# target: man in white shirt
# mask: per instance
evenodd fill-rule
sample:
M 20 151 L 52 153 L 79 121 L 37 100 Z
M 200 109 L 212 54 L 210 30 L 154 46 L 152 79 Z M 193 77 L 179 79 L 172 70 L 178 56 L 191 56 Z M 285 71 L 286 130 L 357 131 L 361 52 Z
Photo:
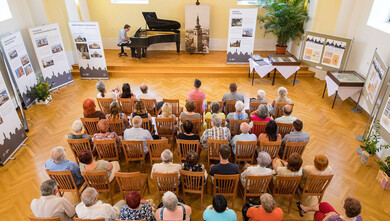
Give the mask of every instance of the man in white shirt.
M 151 172 L 151 178 L 153 178 L 153 173 L 157 172 L 158 173 L 173 173 L 177 172 L 180 178 L 180 175 L 181 165 L 172 163 L 173 159 L 173 154 L 169 149 L 165 149 L 161 154 L 162 163 L 154 163 Z
M 142 123 L 142 119 L 140 116 L 136 116 L 132 119 L 132 123 L 133 127 L 124 131 L 124 140 L 139 141 L 143 141 L 143 145 L 144 153 L 146 154 L 148 153 L 147 140 L 153 140 L 153 138 L 149 131 L 145 129 L 141 128 Z
M 103 203 L 102 201 L 98 200 L 99 193 L 97 192 L 95 188 L 89 187 L 83 191 L 83 192 L 81 196 L 82 203 L 81 201 L 76 207 L 76 212 L 78 217 L 84 219 L 90 219 L 105 218 L 106 221 L 110 220 L 114 220 L 119 218 L 120 211 L 118 207 L 114 206 L 112 206 L 109 204 Z
M 238 141 L 257 141 L 257 138 L 255 134 L 249 134 L 250 128 L 249 124 L 245 122 L 240 124 L 240 129 L 242 133 L 233 137 L 234 138 L 230 141 L 230 145 L 234 154 L 236 155 L 236 143 Z M 239 153 L 237 154 L 238 156 L 239 154 Z
M 246 176 L 251 175 L 257 176 L 266 175 L 272 175 L 272 169 L 268 168 L 267 168 L 272 162 L 270 155 L 266 152 L 263 151 L 259 153 L 257 159 L 258 164 L 257 165 L 253 165 L 247 164 L 245 165 L 241 174 L 241 179 L 242 185 L 245 185 L 246 180 Z
M 283 111 L 284 115 L 280 117 L 275 119 L 276 122 L 279 123 L 291 124 L 296 120 L 298 119 L 296 117 L 291 117 L 292 109 L 293 109 L 291 105 L 286 105 L 283 107 Z
M 137 95 L 137 99 L 139 100 L 144 99 L 153 99 L 157 101 L 157 99 L 155 95 L 151 93 L 148 93 L 148 85 L 144 83 L 143 82 L 140 86 L 140 91 L 141 89 L 142 94 Z M 157 109 L 160 109 L 162 107 L 163 103 L 164 102 L 160 101 L 158 102 L 157 103 Z
M 56 182 L 52 180 L 48 180 L 43 182 L 40 188 L 42 197 L 39 199 L 33 199 L 31 203 L 31 209 L 33 213 L 36 217 L 43 218 L 59 217 L 61 221 L 69 221 L 73 220 L 73 216 L 75 215 L 75 208 L 65 197 L 61 197 L 57 196 L 58 190 Z
M 119 53 L 119 56 L 128 56 L 126 52 L 125 54 L 124 47 L 124 46 L 128 46 L 129 47 L 131 42 L 129 37 L 127 35 L 127 31 L 128 33 L 131 27 L 129 26 L 131 25 L 125 24 L 123 29 L 120 30 L 118 38 L 118 46 L 122 47 L 121 48 L 121 53 Z M 135 50 L 136 49 L 132 48 L 131 47 L 132 57 L 136 57 Z

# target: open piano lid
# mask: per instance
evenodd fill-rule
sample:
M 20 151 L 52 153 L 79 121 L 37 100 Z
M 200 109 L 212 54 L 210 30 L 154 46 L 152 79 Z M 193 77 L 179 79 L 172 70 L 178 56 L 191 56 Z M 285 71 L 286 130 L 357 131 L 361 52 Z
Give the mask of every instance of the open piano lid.
M 158 19 L 156 13 L 154 12 L 142 12 L 142 13 L 147 24 L 149 28 L 150 29 L 161 30 L 165 30 L 180 29 L 181 25 L 179 22 L 171 20 L 168 20 Z

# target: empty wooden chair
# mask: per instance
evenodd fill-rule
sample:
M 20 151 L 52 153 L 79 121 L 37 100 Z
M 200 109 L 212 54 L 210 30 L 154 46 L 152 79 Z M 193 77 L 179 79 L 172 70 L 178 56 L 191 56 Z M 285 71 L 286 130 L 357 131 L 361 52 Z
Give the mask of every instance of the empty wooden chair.
M 115 120 L 108 120 L 109 124 L 109 130 L 112 132 L 114 132 L 119 136 L 123 137 L 124 133 L 125 128 L 126 130 L 125 125 L 123 119 L 117 119 Z M 125 120 L 127 120 L 126 118 Z
M 110 139 L 106 140 L 96 140 L 94 141 L 94 145 L 98 153 L 99 159 L 101 159 L 109 161 L 119 161 L 119 157 L 117 145 L 115 139 Z
M 148 149 L 150 158 L 151 168 L 153 165 L 153 161 L 161 161 L 161 154 L 165 149 L 169 149 L 168 139 L 163 139 L 161 140 L 147 140 Z
M 234 210 L 235 199 L 237 194 L 237 190 L 239 181 L 239 174 L 231 175 L 223 175 L 215 174 L 214 177 L 213 190 L 212 195 L 222 195 L 226 197 L 231 195 L 232 199 L 232 209 Z
M 277 197 L 282 197 L 289 198 L 290 201 L 289 206 L 288 213 L 289 213 L 294 196 L 301 179 L 301 176 L 283 176 L 277 175 L 274 181 L 273 186 L 272 194 L 274 198 Z
M 80 118 L 81 122 L 82 121 L 84 128 L 87 134 L 88 133 L 91 137 L 95 134 L 100 132 L 99 131 L 97 128 L 97 125 L 99 121 L 99 118 Z
M 135 98 L 119 98 L 118 96 L 118 101 L 120 105 L 122 112 L 125 113 L 126 116 L 130 116 L 133 111 L 133 107 L 135 102 L 134 99 Z
M 171 104 L 172 108 L 172 114 L 173 114 L 178 118 L 183 110 L 183 107 L 180 107 L 179 99 L 163 99 L 163 103 L 167 103 Z
M 97 192 L 102 193 L 107 193 L 110 198 L 111 202 L 111 205 L 114 205 L 113 198 L 114 193 L 115 191 L 114 187 L 115 183 L 115 179 L 114 181 L 110 183 L 108 173 L 107 171 L 81 171 L 87 185 L 96 189 Z
M 180 170 L 180 172 L 181 182 L 183 195 L 185 198 L 185 194 L 188 193 L 200 194 L 201 196 L 201 209 L 202 209 L 204 193 L 205 189 L 207 192 L 207 185 L 205 185 L 205 181 L 204 172 L 193 172 L 182 170 Z
M 260 137 L 258 136 L 262 133 L 265 133 L 265 129 L 268 122 L 269 121 L 252 121 L 253 125 L 251 131 L 251 133 L 256 135 L 256 137 Z
M 261 176 L 247 175 L 245 181 L 245 182 L 241 188 L 241 194 L 242 192 L 244 203 L 248 197 L 260 197 L 262 194 L 267 193 L 268 188 L 269 184 L 272 179 L 272 175 L 263 175 Z
M 121 193 L 123 197 L 123 199 L 126 199 L 127 195 L 132 191 L 138 191 L 142 198 L 142 196 L 147 189 L 149 195 L 150 191 L 149 190 L 148 175 L 143 173 L 137 172 L 133 172 L 129 173 L 125 172 L 118 172 L 114 174 L 119 187 Z
M 156 186 L 161 198 L 164 193 L 168 191 L 174 192 L 177 197 L 179 194 L 179 174 L 177 173 L 158 173 L 154 172 L 152 175 L 155 182 Z
M 249 113 L 253 113 L 251 112 L 258 110 L 258 108 L 261 104 L 265 104 L 267 107 L 267 102 L 250 102 L 249 107 Z
M 106 114 L 110 114 L 110 106 L 113 101 L 113 98 L 96 98 L 97 100 L 97 102 L 99 106 L 100 110 Z
M 69 146 L 72 151 L 73 154 L 75 158 L 76 163 L 79 164 L 78 157 L 78 156 L 81 151 L 88 150 L 92 152 L 92 147 L 91 149 L 90 140 L 87 138 L 83 138 L 85 139 L 67 139 L 68 146 Z
M 236 112 L 235 105 L 237 101 L 225 101 L 225 111 L 226 117 L 229 113 L 233 112 L 234 114 L 235 110 Z
M 200 136 L 201 136 L 202 123 L 202 119 L 186 119 L 192 122 L 193 124 L 193 128 L 192 133 L 197 134 Z
M 302 203 L 303 198 L 306 196 L 316 196 L 318 200 L 318 203 L 321 203 L 323 196 L 333 177 L 333 173 L 332 175 L 308 175 L 304 186 L 302 191 L 301 192 L 300 200 Z
M 285 135 L 290 133 L 291 131 L 292 133 L 293 127 L 294 129 L 292 122 L 291 124 L 277 123 L 277 129 L 279 134 L 281 135 L 282 139 L 283 139 Z
M 149 118 L 142 118 L 142 121 L 141 128 L 148 130 L 151 134 L 152 136 L 154 133 L 154 129 L 152 124 Z
M 220 159 L 219 154 L 219 149 L 221 145 L 226 144 L 227 144 L 228 146 L 229 142 L 228 140 L 222 140 L 208 139 L 207 142 L 207 149 L 208 155 L 207 153 L 208 159 L 208 167 L 210 167 L 210 161 L 213 160 L 218 160 Z
M 158 105 L 156 100 L 154 99 L 140 99 L 144 104 L 149 114 L 153 117 L 157 117 L 158 113 L 159 115 L 160 109 L 157 108 L 157 104 Z
M 175 142 L 175 130 L 174 128 L 175 124 L 175 120 L 172 118 L 157 118 L 155 119 L 157 130 L 158 135 L 160 138 L 165 137 L 169 139 L 170 137 L 171 141 L 171 146 L 173 149 Z
M 236 146 L 235 162 L 233 163 L 237 164 L 239 162 L 250 162 L 252 165 L 254 162 L 254 154 L 257 148 L 257 141 L 236 141 Z
M 59 195 L 62 197 L 64 194 L 64 192 L 72 192 L 76 193 L 79 202 L 80 200 L 80 189 L 81 191 L 85 188 L 85 184 L 77 186 L 72 175 L 71 171 L 54 171 L 46 170 L 47 173 L 50 178 L 50 179 L 54 180 L 57 184 Z
M 105 218 L 91 219 L 85 219 L 74 217 L 74 221 L 105 221 Z
M 208 129 L 212 128 L 211 121 L 211 119 L 205 119 L 206 125 L 206 129 Z M 224 119 L 222 119 L 222 127 L 225 127 L 226 125 L 226 120 Z
M 32 221 L 61 221 L 59 217 L 44 218 L 40 218 L 31 216 L 29 216 L 29 220 Z
M 229 128 L 231 133 L 231 136 L 234 137 L 235 135 L 239 135 L 241 133 L 240 131 L 240 127 L 241 123 L 245 123 L 243 122 L 249 123 L 249 119 L 247 120 L 230 120 L 229 124 Z
M 213 101 L 207 101 L 207 107 L 205 111 L 207 114 L 207 112 L 211 112 L 211 102 Z M 216 101 L 218 102 L 220 106 L 220 110 L 218 111 L 223 112 L 224 102 L 222 101 Z
M 275 115 L 272 117 L 275 119 L 279 117 L 283 116 L 284 112 L 283 114 L 283 108 L 285 105 L 289 105 L 293 107 L 294 105 L 294 103 L 279 102 L 281 103 L 277 103 L 275 109 Z
M 259 152 L 263 151 L 268 153 L 272 159 L 273 159 L 278 156 L 279 151 L 281 147 L 282 141 L 261 141 L 259 145 Z
M 140 170 L 144 171 L 145 165 L 146 163 L 144 151 L 144 146 L 143 141 L 136 141 L 122 140 L 122 145 L 124 156 L 129 168 L 128 168 L 130 172 L 130 163 L 134 161 L 140 161 L 143 163 L 141 164 L 140 165 Z
M 196 151 L 194 152 L 199 153 L 199 151 L 200 145 L 199 140 L 186 140 L 178 139 L 177 142 L 178 149 L 179 155 L 181 162 L 186 161 L 186 157 L 188 152 L 191 150 Z
M 283 153 L 283 157 L 282 158 L 283 160 L 287 160 L 293 152 L 294 153 L 298 153 L 302 156 L 306 146 L 308 142 L 286 142 Z

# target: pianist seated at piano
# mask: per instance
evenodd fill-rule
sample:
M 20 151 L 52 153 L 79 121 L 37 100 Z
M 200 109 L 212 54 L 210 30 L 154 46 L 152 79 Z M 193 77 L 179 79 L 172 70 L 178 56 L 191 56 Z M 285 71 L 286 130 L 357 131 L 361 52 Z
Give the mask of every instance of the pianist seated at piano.
M 131 28 L 130 25 L 126 24 L 123 29 L 120 30 L 118 40 L 118 46 L 122 47 L 121 48 L 121 53 L 120 51 L 119 56 L 128 56 L 126 52 L 125 54 L 124 48 L 125 46 L 130 47 L 130 43 L 131 43 L 130 39 L 127 35 L 127 33 L 130 29 Z M 135 50 L 133 47 L 131 50 L 131 53 L 132 57 L 136 57 Z

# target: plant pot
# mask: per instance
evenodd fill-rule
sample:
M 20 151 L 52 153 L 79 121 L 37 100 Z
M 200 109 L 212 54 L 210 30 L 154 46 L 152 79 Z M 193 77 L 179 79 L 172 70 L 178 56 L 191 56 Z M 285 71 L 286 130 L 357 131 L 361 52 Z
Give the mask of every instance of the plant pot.
M 376 179 L 380 185 L 384 190 L 389 190 L 390 188 L 390 180 L 389 176 L 384 172 L 385 171 L 379 170 Z
M 52 98 L 51 95 L 44 101 L 38 101 L 37 99 L 36 104 L 39 105 L 45 105 L 50 102 Z
M 360 157 L 360 161 L 366 166 L 370 166 L 374 164 L 373 163 L 375 162 L 374 156 L 370 154 L 366 151 L 363 151 Z
M 276 54 L 285 54 L 287 49 L 287 46 L 282 46 L 276 45 Z

